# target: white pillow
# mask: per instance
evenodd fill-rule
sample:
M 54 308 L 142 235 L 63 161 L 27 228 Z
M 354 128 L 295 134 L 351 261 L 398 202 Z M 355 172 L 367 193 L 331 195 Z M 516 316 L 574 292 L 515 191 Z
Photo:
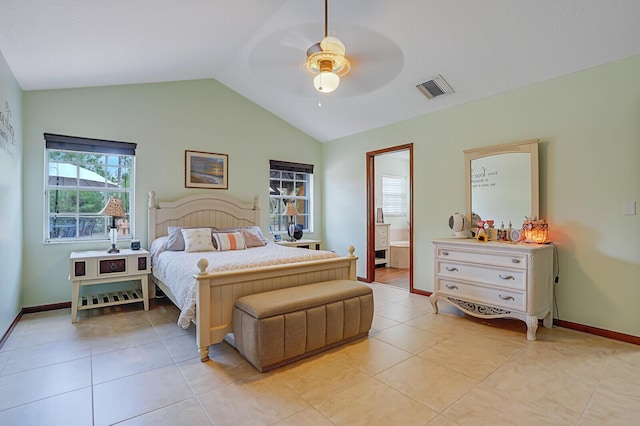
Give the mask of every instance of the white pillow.
M 185 243 L 185 252 L 191 252 L 214 251 L 215 249 L 212 242 L 211 232 L 211 228 L 190 228 L 188 229 L 180 229 Z
M 246 249 L 246 245 L 245 240 L 241 232 L 231 232 L 227 233 L 213 233 L 213 238 L 218 251 L 238 250 L 242 250 Z

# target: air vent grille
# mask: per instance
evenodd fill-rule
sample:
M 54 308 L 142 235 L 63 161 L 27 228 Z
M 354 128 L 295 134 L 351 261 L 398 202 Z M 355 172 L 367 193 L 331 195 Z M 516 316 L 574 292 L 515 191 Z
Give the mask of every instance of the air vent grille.
M 454 93 L 454 91 L 451 87 L 440 74 L 432 79 L 418 85 L 416 87 L 429 99 L 445 94 Z

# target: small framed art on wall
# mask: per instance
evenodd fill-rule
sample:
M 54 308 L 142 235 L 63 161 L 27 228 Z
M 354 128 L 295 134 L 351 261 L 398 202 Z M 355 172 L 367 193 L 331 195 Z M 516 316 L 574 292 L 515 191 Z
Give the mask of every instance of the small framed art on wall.
M 185 187 L 192 188 L 228 189 L 228 156 L 229 155 L 185 150 Z

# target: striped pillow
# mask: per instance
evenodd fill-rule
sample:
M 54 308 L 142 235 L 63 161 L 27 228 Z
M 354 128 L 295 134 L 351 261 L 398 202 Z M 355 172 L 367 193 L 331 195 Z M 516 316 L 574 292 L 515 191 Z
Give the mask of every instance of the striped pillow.
M 232 232 L 230 233 L 212 233 L 214 244 L 218 251 L 238 250 L 242 250 L 246 249 L 246 245 L 245 240 L 241 232 Z

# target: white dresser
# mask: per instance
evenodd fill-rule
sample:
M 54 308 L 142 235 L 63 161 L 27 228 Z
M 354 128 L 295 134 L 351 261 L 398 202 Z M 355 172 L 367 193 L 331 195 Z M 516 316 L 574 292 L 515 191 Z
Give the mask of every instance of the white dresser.
M 390 263 L 390 243 L 389 234 L 390 224 L 380 223 L 375 223 L 375 265 L 384 264 L 388 267 Z
M 437 313 L 437 302 L 441 300 L 448 302 L 467 314 L 477 317 L 490 318 L 512 317 L 527 322 L 527 340 L 535 340 L 539 319 L 543 319 L 543 325 L 548 328 L 552 327 L 553 301 L 553 245 L 494 242 L 479 242 L 473 239 L 439 239 L 433 241 L 435 248 L 435 272 L 434 293 L 429 297 L 435 313 Z

